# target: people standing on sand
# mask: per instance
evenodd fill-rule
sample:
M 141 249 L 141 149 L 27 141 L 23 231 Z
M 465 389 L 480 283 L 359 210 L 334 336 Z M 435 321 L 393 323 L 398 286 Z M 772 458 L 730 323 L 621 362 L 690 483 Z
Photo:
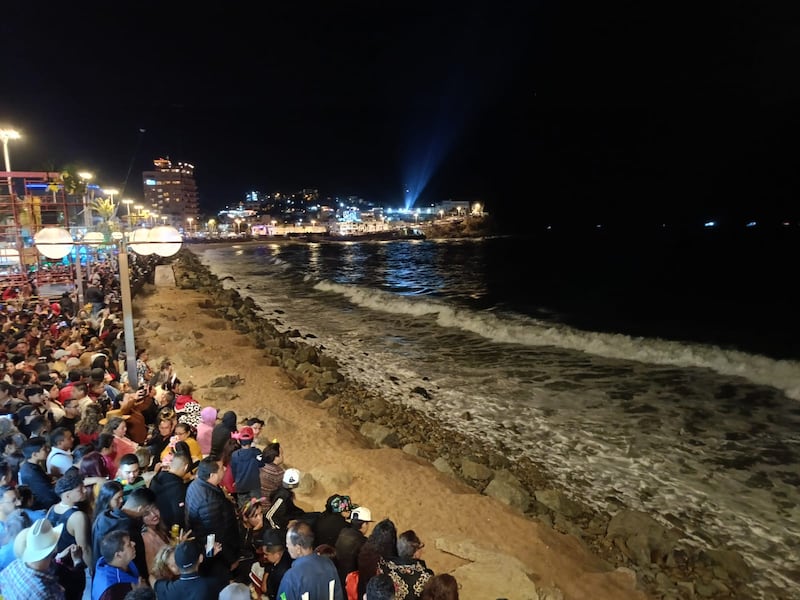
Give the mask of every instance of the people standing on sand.
M 314 546 L 313 532 L 307 523 L 300 521 L 295 521 L 288 528 L 286 535 L 286 543 L 287 549 L 294 562 L 282 579 L 278 592 L 278 597 L 282 600 L 300 600 L 305 597 L 316 598 L 329 598 L 333 600 L 344 600 L 344 595 L 335 566 L 329 558 L 315 554 L 313 550 Z
M 258 439 L 266 422 L 261 419 L 256 417 L 250 417 L 245 420 L 244 424 L 252 428 L 254 432 L 254 444 Z
M 199 425 L 201 416 L 201 406 L 193 396 L 195 388 L 193 382 L 187 382 L 179 384 L 175 398 L 174 410 L 179 423 L 188 423 L 194 430 Z
M 264 593 L 269 600 L 276 600 L 281 581 L 292 564 L 292 559 L 286 548 L 286 538 L 281 531 L 272 529 L 265 529 L 262 539 L 263 572 L 254 574 L 251 569 L 251 581 L 256 589 Z
M 359 506 L 350 512 L 350 525 L 340 531 L 335 545 L 337 560 L 337 567 L 342 583 L 346 583 L 348 574 L 358 570 L 358 557 L 362 546 L 366 543 L 369 526 L 372 521 L 371 511 L 367 507 Z
M 421 600 L 459 600 L 459 592 L 458 594 L 459 585 L 453 576 L 445 573 L 433 576 L 426 584 L 421 595 Z
M 397 600 L 401 597 L 396 589 L 395 585 L 391 578 L 386 575 L 379 574 L 372 577 L 367 584 L 365 596 L 365 600 Z
M 260 497 L 260 482 L 259 473 L 262 466 L 262 454 L 260 450 L 252 445 L 254 433 L 251 427 L 245 425 L 235 435 L 241 446 L 231 454 L 230 467 L 232 472 L 236 492 L 237 504 L 241 507 L 251 499 Z
M 214 428 L 212 432 L 210 454 L 215 457 L 220 458 L 224 455 L 225 446 L 229 444 L 233 433 L 237 432 L 237 414 L 233 411 L 226 411 L 222 416 L 220 421 Z
M 397 600 L 419 600 L 425 584 L 434 574 L 420 557 L 424 545 L 412 529 L 399 534 L 397 541 L 397 555 L 388 559 L 379 566 L 378 570 L 391 578 L 397 591 L 396 596 Z
M 167 470 L 163 468 L 155 474 L 148 487 L 156 494 L 156 503 L 161 514 L 161 518 L 169 530 L 174 524 L 184 529 L 186 525 L 185 500 L 188 483 L 185 479 L 190 467 L 190 459 L 182 455 L 174 455 Z
M 326 544 L 334 547 L 341 531 L 349 526 L 346 519 L 352 508 L 357 508 L 353 504 L 349 496 L 338 494 L 329 496 L 326 502 L 325 509 L 314 521 L 312 527 L 314 531 L 316 545 Z
M 211 406 L 206 406 L 201 409 L 200 417 L 200 421 L 196 429 L 197 433 L 197 441 L 200 447 L 203 457 L 208 456 L 211 452 L 211 447 L 212 433 L 215 426 L 218 412 L 217 409 Z
M 281 487 L 285 470 L 283 466 L 284 460 L 283 451 L 279 441 L 275 440 L 262 450 L 262 459 L 263 465 L 259 471 L 259 475 L 261 495 L 267 499 L 266 504 L 266 509 L 269 509 L 272 504 L 270 499 L 275 491 Z
M 303 517 L 306 512 L 296 506 L 294 502 L 295 494 L 293 490 L 299 485 L 300 477 L 300 473 L 297 469 L 291 468 L 285 471 L 283 478 L 281 487 L 274 491 L 270 499 L 270 507 L 265 515 L 270 527 L 286 531 L 290 521 Z

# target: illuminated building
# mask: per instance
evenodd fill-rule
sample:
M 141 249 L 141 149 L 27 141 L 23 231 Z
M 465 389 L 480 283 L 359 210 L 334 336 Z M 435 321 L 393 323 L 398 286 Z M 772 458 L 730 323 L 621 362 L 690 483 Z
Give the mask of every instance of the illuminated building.
M 194 175 L 194 166 L 188 163 L 178 162 L 173 164 L 169 159 L 160 158 L 153 161 L 156 170 L 143 172 L 144 206 L 149 210 L 150 214 L 157 215 L 158 223 L 149 223 L 171 225 L 179 229 L 185 229 L 188 223 L 197 223 L 199 218 L 198 203 L 199 197 Z M 139 215 L 139 223 L 147 224 L 147 215 Z

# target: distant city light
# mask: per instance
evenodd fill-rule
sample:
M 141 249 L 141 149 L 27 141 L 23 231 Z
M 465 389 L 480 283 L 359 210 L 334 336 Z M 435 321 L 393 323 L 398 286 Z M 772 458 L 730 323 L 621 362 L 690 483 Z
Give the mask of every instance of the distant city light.
M 712 228 L 716 226 L 718 224 L 714 221 L 709 221 L 704 224 L 704 227 L 708 228 Z
M 750 228 L 755 227 L 756 227 L 757 223 L 756 221 L 751 221 L 746 224 L 746 227 Z

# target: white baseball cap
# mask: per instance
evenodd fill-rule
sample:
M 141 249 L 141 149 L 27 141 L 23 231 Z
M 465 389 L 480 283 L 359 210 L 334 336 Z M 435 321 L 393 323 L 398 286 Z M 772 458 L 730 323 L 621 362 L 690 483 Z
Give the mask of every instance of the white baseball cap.
M 292 468 L 288 468 L 285 472 L 283 476 L 283 485 L 286 487 L 295 487 L 299 484 L 300 478 L 300 473 L 298 469 Z
M 372 520 L 371 511 L 365 507 L 361 506 L 351 511 L 350 516 L 351 521 L 355 519 L 364 522 L 371 522 Z

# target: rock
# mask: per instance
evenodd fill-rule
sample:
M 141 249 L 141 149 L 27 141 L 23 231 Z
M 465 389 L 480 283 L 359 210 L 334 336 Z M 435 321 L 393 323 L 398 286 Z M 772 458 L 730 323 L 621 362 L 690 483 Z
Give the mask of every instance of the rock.
M 441 472 L 451 476 L 455 476 L 455 472 L 445 458 L 441 457 L 437 457 L 432 464 L 437 470 Z
M 575 518 L 580 516 L 587 512 L 587 509 L 581 504 L 571 499 L 561 492 L 553 489 L 537 490 L 535 493 L 536 500 L 555 512 L 570 518 Z
M 465 478 L 482 481 L 487 481 L 493 477 L 493 471 L 484 465 L 465 458 L 461 462 L 461 471 Z
M 365 437 L 372 441 L 378 447 L 385 446 L 395 448 L 399 446 L 399 440 L 397 434 L 392 430 L 380 424 L 371 422 L 366 422 L 361 427 L 359 431 Z
M 488 485 L 483 492 L 485 495 L 493 497 L 510 506 L 517 509 L 522 512 L 526 511 L 530 504 L 530 496 L 521 486 L 517 486 L 512 483 L 495 478 Z

